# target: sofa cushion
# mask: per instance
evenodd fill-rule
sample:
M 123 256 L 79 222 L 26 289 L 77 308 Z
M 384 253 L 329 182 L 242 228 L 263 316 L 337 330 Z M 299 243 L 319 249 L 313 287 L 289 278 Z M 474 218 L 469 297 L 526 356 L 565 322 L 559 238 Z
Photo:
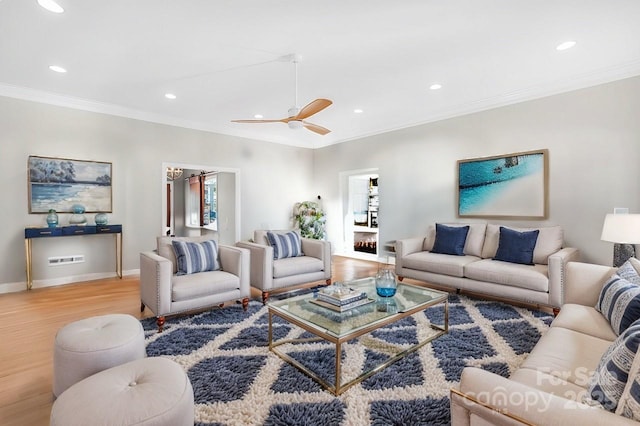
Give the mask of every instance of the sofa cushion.
M 603 353 L 605 353 L 612 343 L 608 341 L 560 327 L 551 327 L 542 337 L 521 365 L 519 369 L 528 369 L 542 372 L 550 378 L 555 378 L 569 382 L 583 389 L 588 389 L 592 373 L 599 363 Z
M 447 223 L 443 225 L 451 227 L 461 227 L 468 226 L 469 230 L 466 239 L 463 252 L 466 255 L 481 257 L 485 239 L 486 225 L 485 223 Z M 428 251 L 432 251 L 435 241 L 436 233 L 436 229 L 434 225 L 430 225 L 427 230 L 427 234 L 423 244 L 423 250 Z
M 526 231 L 539 230 L 539 234 L 533 254 L 533 263 L 538 264 L 548 264 L 548 257 L 561 249 L 563 245 L 563 231 L 561 227 L 556 226 L 551 227 L 529 228 L 524 228 L 508 227 L 517 231 Z M 490 224 L 486 226 L 485 242 L 482 251 L 482 258 L 493 258 L 497 252 L 500 233 L 500 225 Z
M 239 278 L 231 273 L 220 271 L 212 271 L 210 272 L 203 272 L 198 274 L 186 275 L 174 275 L 172 278 L 172 301 L 175 302 L 199 298 L 211 295 L 239 289 L 240 285 Z
M 267 234 L 267 239 L 269 243 L 273 248 L 273 255 L 275 260 L 292 257 L 303 256 L 301 245 L 300 235 L 296 232 L 292 231 L 284 233 L 279 233 L 268 231 Z
M 500 227 L 500 232 L 499 243 L 494 260 L 498 260 L 508 262 L 529 265 L 533 265 L 533 251 L 535 247 L 539 232 L 539 230 L 519 232 L 505 227 Z
M 638 349 L 640 342 L 640 321 L 636 321 L 630 326 L 614 341 L 603 355 L 592 377 L 589 388 L 589 394 L 592 400 L 600 404 L 606 409 L 610 411 L 615 411 L 626 385 L 633 361 Z
M 568 329 L 612 342 L 617 338 L 617 334 L 613 330 L 605 317 L 593 307 L 577 304 L 564 304 L 556 318 L 552 322 L 551 327 L 559 327 Z
M 451 227 L 441 224 L 436 224 L 436 236 L 432 251 L 434 253 L 456 255 L 460 256 L 464 255 L 464 248 L 467 236 L 469 230 L 469 226 L 463 226 Z
M 620 399 L 615 413 L 624 417 L 632 419 L 636 421 L 640 421 L 640 356 L 637 352 L 628 375 L 628 379 Z
M 604 284 L 597 302 L 595 308 L 607 318 L 616 334 L 620 334 L 635 321 L 640 318 L 640 286 L 633 284 L 615 274 Z
M 497 261 L 490 259 L 483 259 L 464 266 L 464 274 L 465 277 L 479 281 L 489 282 L 544 292 L 548 291 L 548 265 L 526 265 Z
M 473 256 L 453 256 L 444 254 L 434 253 L 424 251 L 407 255 L 403 259 L 403 267 L 410 269 L 414 269 L 433 273 L 459 277 L 463 277 L 465 265 L 477 262 L 480 258 Z
M 177 275 L 185 275 L 202 272 L 219 270 L 220 266 L 218 260 L 218 248 L 216 240 L 209 240 L 201 242 L 192 242 L 175 240 L 171 242 L 175 252 L 177 267 Z
M 323 260 L 310 256 L 300 256 L 298 257 L 293 257 L 274 260 L 273 265 L 273 278 L 280 278 L 290 276 L 323 271 L 324 265 Z

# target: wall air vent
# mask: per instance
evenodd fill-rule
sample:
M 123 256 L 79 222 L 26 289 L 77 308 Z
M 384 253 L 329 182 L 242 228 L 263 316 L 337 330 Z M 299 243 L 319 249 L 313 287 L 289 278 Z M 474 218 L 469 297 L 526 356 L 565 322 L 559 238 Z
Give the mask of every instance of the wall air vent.
M 48 257 L 48 266 L 56 266 L 77 263 L 82 263 L 86 261 L 84 255 L 67 255 L 69 256 L 64 256 Z

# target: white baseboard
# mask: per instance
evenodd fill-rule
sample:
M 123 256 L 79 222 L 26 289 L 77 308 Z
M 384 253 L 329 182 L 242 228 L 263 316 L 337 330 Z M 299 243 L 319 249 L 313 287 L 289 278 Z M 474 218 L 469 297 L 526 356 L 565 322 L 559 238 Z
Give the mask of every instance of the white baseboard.
M 52 279 L 36 280 L 33 281 L 32 289 L 50 287 L 74 283 L 87 282 L 107 278 L 112 278 L 117 277 L 115 273 L 110 272 L 108 273 L 96 273 L 77 275 Z M 27 286 L 25 281 L 20 282 L 6 283 L 0 283 L 0 294 L 23 291 L 26 291 Z M 123 271 L 123 276 L 139 275 L 140 270 L 138 269 Z

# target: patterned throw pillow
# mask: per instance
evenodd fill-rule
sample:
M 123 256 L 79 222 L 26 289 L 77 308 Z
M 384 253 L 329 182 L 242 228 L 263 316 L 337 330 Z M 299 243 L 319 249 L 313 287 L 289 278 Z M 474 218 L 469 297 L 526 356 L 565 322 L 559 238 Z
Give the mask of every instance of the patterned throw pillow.
M 640 285 L 640 276 L 638 272 L 631 262 L 633 261 L 631 259 L 626 261 L 623 265 L 618 268 L 617 275 L 626 280 L 636 285 Z
M 274 252 L 274 260 L 285 258 L 303 256 L 301 245 L 301 240 L 299 234 L 293 231 L 282 234 L 269 231 L 267 233 L 267 239 Z
M 493 260 L 498 260 L 513 263 L 533 265 L 533 254 L 540 230 L 536 230 L 520 232 L 515 230 L 504 227 L 500 227 L 500 231 L 498 248 Z
M 591 379 L 589 390 L 589 394 L 591 398 L 599 403 L 606 409 L 610 411 L 615 411 L 619 401 L 624 391 L 634 359 L 640 343 L 640 321 L 636 321 L 614 341 L 603 355 Z
M 434 245 L 431 251 L 434 253 L 446 254 L 463 256 L 466 239 L 470 228 L 467 224 L 467 226 L 452 227 L 436 223 L 436 233 Z
M 632 419 L 636 421 L 640 421 L 640 357 L 637 353 L 629 372 L 627 383 L 620 399 L 615 413 L 622 416 Z
M 219 270 L 220 266 L 218 260 L 218 246 L 215 240 L 204 241 L 199 243 L 173 240 L 172 242 L 177 262 L 177 275 L 186 275 L 201 272 Z
M 640 318 L 640 286 L 633 284 L 615 274 L 604 284 L 595 307 L 600 312 L 607 318 L 615 333 L 619 335 L 631 324 Z

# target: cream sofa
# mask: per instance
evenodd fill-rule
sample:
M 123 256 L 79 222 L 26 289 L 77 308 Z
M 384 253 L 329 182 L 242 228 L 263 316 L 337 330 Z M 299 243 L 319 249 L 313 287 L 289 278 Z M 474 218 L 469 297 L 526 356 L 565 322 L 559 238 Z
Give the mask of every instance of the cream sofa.
M 594 308 L 604 283 L 615 271 L 614 267 L 572 262 L 566 266 L 565 302 L 559 314 L 528 356 L 516 371 L 508 379 L 481 369 L 468 367 L 463 370 L 459 387 L 451 390 L 451 416 L 453 426 L 534 424 L 539 425 L 586 425 L 639 424 L 634 421 L 608 411 L 583 403 L 583 398 L 587 393 L 589 381 L 603 354 L 617 337 L 606 318 Z
M 454 223 L 447 226 L 469 226 L 462 256 L 436 253 L 432 253 L 436 235 L 435 225 L 429 227 L 426 236 L 396 240 L 396 274 L 401 280 L 406 277 L 458 290 L 463 290 L 531 304 L 548 306 L 557 310 L 563 303 L 563 282 L 564 268 L 568 261 L 579 261 L 579 251 L 574 248 L 564 248 L 563 230 L 559 226 L 534 228 L 508 228 L 520 231 L 538 229 L 539 233 L 533 254 L 533 265 L 527 265 L 494 260 L 498 246 L 500 235 L 500 225 L 480 223 Z
M 275 292 L 282 291 L 294 286 L 317 281 L 324 281 L 327 285 L 331 284 L 331 246 L 328 241 L 305 238 L 300 238 L 303 256 L 283 258 L 274 260 L 274 249 L 269 244 L 267 237 L 267 230 L 255 230 L 253 242 L 237 242 L 237 246 L 250 251 L 250 278 L 251 286 L 261 291 L 263 304 L 267 301 L 270 294 Z M 271 232 L 284 234 L 291 231 L 285 230 L 275 230 Z

